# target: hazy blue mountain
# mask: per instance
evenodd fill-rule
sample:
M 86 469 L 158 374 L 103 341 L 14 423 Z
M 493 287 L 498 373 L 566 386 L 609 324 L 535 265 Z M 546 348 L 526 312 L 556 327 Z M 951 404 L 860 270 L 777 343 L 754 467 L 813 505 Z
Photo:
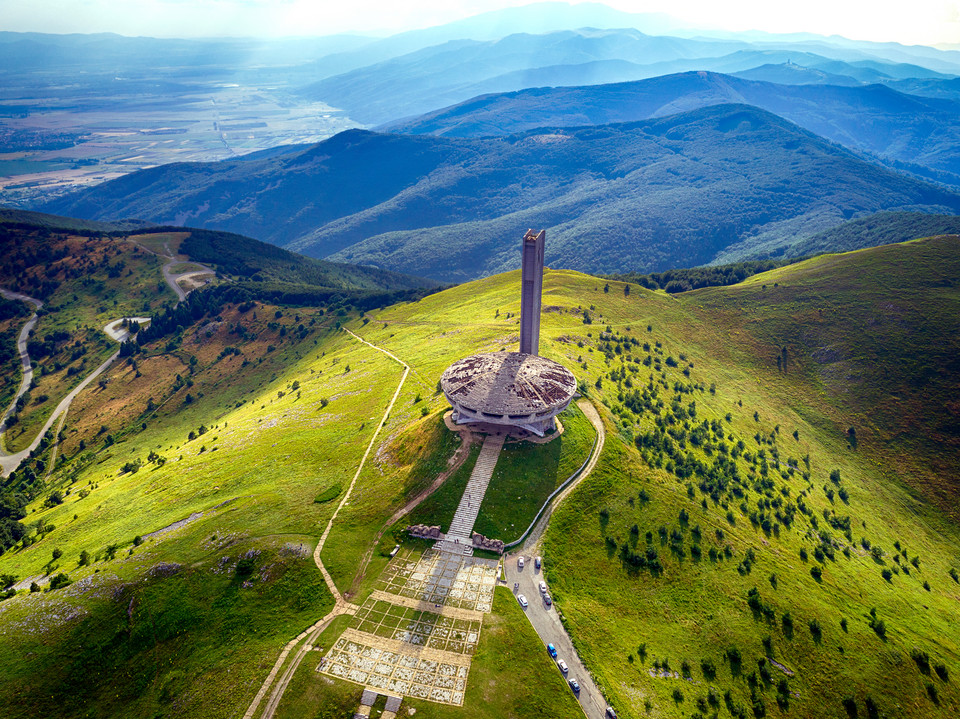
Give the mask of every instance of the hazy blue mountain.
M 872 164 L 770 113 L 745 105 L 723 105 L 641 122 L 566 129 L 538 129 L 505 137 L 468 139 L 347 131 L 317 145 L 257 160 L 171 165 L 138 172 L 49 204 L 46 210 L 98 220 L 137 217 L 160 223 L 184 224 L 243 233 L 313 256 L 365 264 L 451 282 L 512 268 L 516 264 L 515 242 L 522 227 L 546 227 L 551 234 L 549 264 L 591 271 L 652 270 L 707 263 L 730 246 L 760 237 L 765 250 L 864 214 L 895 209 L 956 214 L 960 209 L 960 196 Z
M 577 65 L 606 60 L 614 60 L 642 65 L 725 55 L 745 47 L 742 43 L 649 36 L 635 30 L 602 30 L 583 29 L 538 35 L 515 34 L 493 41 L 455 40 L 325 79 L 302 88 L 301 95 L 312 100 L 320 100 L 345 111 L 358 122 L 375 124 L 419 113 L 468 98 L 478 91 L 478 84 L 491 78 L 545 67 Z M 516 77 L 512 90 L 523 86 L 524 77 Z
M 823 84 L 842 86 L 857 86 L 863 83 L 849 75 L 837 74 L 812 67 L 808 67 L 789 61 L 784 63 L 774 64 L 766 64 L 732 74 L 739 78 L 792 85 Z M 836 65 L 847 65 L 838 61 Z
M 960 78 L 942 79 L 935 79 L 931 80 L 923 79 L 910 79 L 890 82 L 888 85 L 899 91 L 926 97 L 941 98 L 960 100 Z
M 735 102 L 747 103 L 778 114 L 813 132 L 852 149 L 868 152 L 892 161 L 909 163 L 914 172 L 934 171 L 931 176 L 960 185 L 960 102 L 947 98 L 929 98 L 901 93 L 885 85 L 843 87 L 828 85 L 787 85 L 756 81 L 707 72 L 690 72 L 628 83 L 580 87 L 538 88 L 481 97 L 410 120 L 389 125 L 390 131 L 464 137 L 518 132 L 541 126 L 571 126 L 640 120 L 716 104 Z
M 520 33 L 537 35 L 587 27 L 598 28 L 633 28 L 651 34 L 683 32 L 684 23 L 662 13 L 628 13 L 597 3 L 540 2 L 518 7 L 498 9 L 437 26 L 404 32 L 370 42 L 361 48 L 354 48 L 331 54 L 315 64 L 316 80 L 344 73 L 424 49 L 458 40 L 489 41 Z

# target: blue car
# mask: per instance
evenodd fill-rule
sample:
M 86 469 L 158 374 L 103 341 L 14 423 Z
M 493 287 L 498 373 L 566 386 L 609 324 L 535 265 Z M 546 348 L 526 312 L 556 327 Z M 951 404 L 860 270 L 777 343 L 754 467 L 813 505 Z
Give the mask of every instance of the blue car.
M 556 659 L 557 657 L 557 651 L 555 647 L 552 643 L 548 643 L 547 648 L 548 652 L 552 658 Z
M 580 690 L 580 686 L 576 678 L 572 678 L 569 680 L 569 684 L 572 690 L 575 694 L 579 694 Z

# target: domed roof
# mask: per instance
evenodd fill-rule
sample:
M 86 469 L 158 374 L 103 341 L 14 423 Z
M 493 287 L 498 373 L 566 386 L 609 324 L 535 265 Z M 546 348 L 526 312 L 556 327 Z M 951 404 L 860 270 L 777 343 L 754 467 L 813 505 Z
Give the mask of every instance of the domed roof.
M 498 352 L 470 356 L 453 363 L 441 376 L 441 388 L 450 400 L 470 409 L 488 414 L 524 416 L 553 409 L 570 401 L 577 389 L 576 379 L 570 371 L 558 363 L 537 355 L 515 352 Z

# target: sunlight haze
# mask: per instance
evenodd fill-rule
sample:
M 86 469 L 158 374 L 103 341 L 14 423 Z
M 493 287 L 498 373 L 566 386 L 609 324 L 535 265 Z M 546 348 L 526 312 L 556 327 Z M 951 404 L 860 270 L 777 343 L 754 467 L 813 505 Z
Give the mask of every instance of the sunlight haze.
M 80 3 L 72 0 L 0 0 L 0 30 L 58 33 L 92 33 L 101 32 L 162 37 L 233 36 L 318 36 L 342 33 L 383 35 L 446 23 L 488 11 L 528 4 L 517 0 L 447 2 L 439 0 L 421 0 L 401 4 L 379 0 L 360 0 L 349 3 L 314 2 L 310 0 L 142 0 L 133 4 L 124 0 L 92 0 Z M 690 29 L 737 31 L 756 30 L 774 33 L 801 32 L 844 36 L 852 39 L 934 45 L 960 43 L 960 6 L 952 0 L 920 0 L 910 3 L 884 1 L 875 3 L 814 1 L 803 3 L 771 3 L 760 0 L 741 0 L 719 3 L 702 0 L 652 0 L 648 2 L 613 0 L 606 4 L 626 13 L 667 13 Z

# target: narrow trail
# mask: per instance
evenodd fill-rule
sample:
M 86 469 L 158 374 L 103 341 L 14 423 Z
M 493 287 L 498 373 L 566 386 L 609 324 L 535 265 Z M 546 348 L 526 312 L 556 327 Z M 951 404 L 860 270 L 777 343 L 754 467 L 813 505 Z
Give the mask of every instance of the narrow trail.
M 67 411 L 78 394 L 105 371 L 119 357 L 119 349 L 95 369 L 76 387 L 67 394 L 56 407 L 30 444 L 23 450 L 13 453 L 7 452 L 5 446 L 0 442 L 0 473 L 4 477 L 8 476 L 38 447 L 44 436 L 59 418 L 61 428 Z M 23 371 L 23 377 L 19 391 L 5 412 L 0 427 L 0 441 L 5 434 L 7 421 L 14 411 L 19 398 L 29 390 L 33 376 L 33 371 L 27 348 L 29 337 L 37 322 L 38 316 L 35 310 L 21 331 L 17 346 Z M 103 330 L 110 338 L 118 342 L 124 341 L 129 335 L 129 329 L 121 326 L 125 319 L 130 319 L 142 322 L 150 318 L 120 318 L 107 324 Z M 36 310 L 43 306 L 41 301 L 0 287 L 0 295 L 8 299 L 21 300 L 33 305 Z
M 297 669 L 317 638 L 333 619 L 344 614 L 354 614 L 358 608 L 343 597 L 321 560 L 321 553 L 336 518 L 349 499 L 374 445 L 395 404 L 410 371 L 410 367 L 392 353 L 368 342 L 344 327 L 347 333 L 362 343 L 386 355 L 401 365 L 404 371 L 393 396 L 374 432 L 358 467 L 344 496 L 326 525 L 313 554 L 314 562 L 322 574 L 335 602 L 334 608 L 324 617 L 287 643 L 248 709 L 244 714 L 244 719 L 253 719 L 264 697 L 269 693 L 269 697 L 261 715 L 261 719 L 271 719 Z M 284 670 L 284 664 L 292 653 L 293 657 Z

